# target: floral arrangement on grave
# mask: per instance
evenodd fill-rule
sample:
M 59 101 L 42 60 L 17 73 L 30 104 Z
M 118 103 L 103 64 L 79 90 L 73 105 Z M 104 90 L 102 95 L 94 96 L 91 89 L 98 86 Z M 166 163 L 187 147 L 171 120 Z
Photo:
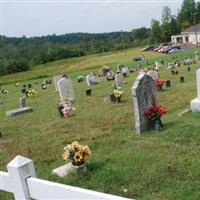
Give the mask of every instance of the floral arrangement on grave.
M 118 102 L 120 102 L 122 96 L 124 92 L 125 91 L 117 90 L 119 89 L 115 89 L 114 88 L 113 93 Z
M 76 109 L 69 104 L 60 104 L 58 108 L 58 109 L 60 113 L 61 117 L 65 117 L 72 116 L 70 115 L 74 112 L 72 111 L 76 111 L 74 110 Z
M 156 78 L 155 82 L 157 87 L 158 91 L 162 91 L 163 90 L 163 86 L 165 82 L 166 81 L 159 79 L 161 78 Z
M 26 96 L 29 97 L 36 97 L 37 96 L 37 92 L 33 89 L 29 89 L 31 90 L 26 91 Z
M 161 120 L 162 115 L 166 114 L 167 112 L 167 111 L 166 107 L 159 105 L 153 105 L 147 109 L 144 113 L 144 115 L 148 118 L 150 125 L 153 130 L 162 130 L 164 127 Z
M 79 166 L 84 165 L 86 160 L 88 159 L 91 154 L 91 151 L 87 145 L 82 145 L 78 143 L 80 142 L 75 141 L 70 144 L 69 144 L 65 147 L 64 148 L 63 159 L 67 161 L 68 159 L 72 160 L 72 164 L 75 166 Z

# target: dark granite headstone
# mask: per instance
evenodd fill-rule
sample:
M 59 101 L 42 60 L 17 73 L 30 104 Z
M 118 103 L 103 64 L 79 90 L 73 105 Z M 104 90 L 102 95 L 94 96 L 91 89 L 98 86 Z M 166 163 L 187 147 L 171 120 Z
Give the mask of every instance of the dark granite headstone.
M 170 86 L 171 88 L 171 81 L 169 80 L 167 80 L 165 84 L 167 85 L 165 86 L 169 88 Z
M 92 94 L 92 89 L 88 89 L 87 88 L 86 93 L 87 96 L 91 96 Z
M 181 76 L 180 78 L 180 82 L 182 83 L 186 82 L 184 80 L 184 76 Z

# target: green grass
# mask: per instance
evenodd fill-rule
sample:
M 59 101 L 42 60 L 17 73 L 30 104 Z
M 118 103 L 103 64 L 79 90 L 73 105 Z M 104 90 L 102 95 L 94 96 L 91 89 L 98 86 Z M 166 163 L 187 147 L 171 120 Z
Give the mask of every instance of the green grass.
M 53 84 L 46 90 L 41 90 L 42 76 L 46 75 L 51 77 L 55 74 L 67 72 L 74 79 L 79 74 L 87 74 L 90 68 L 100 66 L 108 63 L 113 66 L 118 63 L 124 63 L 128 66 L 132 66 L 131 59 L 139 53 L 138 49 L 130 49 L 124 51 L 80 58 L 52 63 L 43 68 L 39 67 L 31 71 L 3 77 L 1 81 L 8 84 L 2 86 L 11 92 L 3 96 L 4 104 L 0 104 L 1 128 L 3 136 L 0 140 L 0 170 L 6 170 L 6 164 L 18 154 L 31 158 L 35 164 L 38 177 L 62 183 L 136 199 L 147 200 L 198 200 L 200 196 L 200 135 L 200 126 L 198 114 L 187 113 L 178 118 L 178 114 L 189 107 L 189 102 L 196 97 L 196 85 L 195 70 L 198 65 L 193 65 L 191 73 L 181 66 L 179 75 L 173 75 L 165 67 L 160 70 L 161 79 L 170 79 L 172 87 L 156 94 L 158 103 L 164 105 L 168 108 L 168 113 L 163 116 L 162 120 L 166 127 L 165 131 L 159 132 L 147 131 L 140 136 L 135 135 L 134 124 L 134 114 L 131 93 L 131 87 L 138 73 L 134 73 L 125 79 L 128 83 L 124 85 L 124 95 L 120 104 L 114 104 L 103 100 L 112 92 L 112 83 L 101 78 L 99 84 L 93 86 L 93 96 L 89 97 L 85 96 L 86 82 L 78 83 L 73 79 L 76 97 L 74 105 L 76 109 L 74 116 L 66 119 L 61 119 L 58 114 L 56 108 L 59 101 L 59 95 L 56 91 Z M 70 175 L 62 179 L 51 174 L 52 169 L 64 164 L 62 157 L 63 146 L 77 139 L 81 143 L 89 145 L 92 151 L 92 157 L 88 160 L 86 173 Z M 32 107 L 34 112 L 10 118 L 5 118 L 5 111 L 18 107 L 21 87 L 14 87 L 15 81 L 21 81 L 20 84 L 31 82 L 38 93 L 37 97 L 28 99 L 28 105 Z M 161 59 L 169 60 L 173 57 L 154 53 L 147 53 L 152 60 Z M 14 199 L 11 193 L 0 192 L 0 199 Z M 181 58 L 193 53 L 190 51 L 176 55 Z M 180 74 L 185 77 L 185 83 L 178 82 Z M 75 72 L 76 67 L 80 70 Z

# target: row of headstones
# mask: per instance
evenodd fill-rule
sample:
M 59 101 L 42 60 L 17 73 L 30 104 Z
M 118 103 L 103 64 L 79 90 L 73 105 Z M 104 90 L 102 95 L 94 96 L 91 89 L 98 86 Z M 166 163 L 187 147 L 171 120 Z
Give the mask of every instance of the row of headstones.
M 75 95 L 71 79 L 67 77 L 67 78 L 60 75 L 56 76 L 53 77 L 56 90 L 57 91 L 59 91 L 59 95 L 60 95 L 61 102 L 72 101 L 72 103 L 75 99 Z M 91 86 L 98 83 L 96 82 L 98 82 L 94 74 L 95 73 L 90 72 L 86 77 L 87 86 L 90 88 L 86 90 L 86 94 L 89 95 L 91 95 Z M 121 89 L 123 87 L 123 83 L 122 76 L 120 72 L 119 72 L 115 74 L 115 84 L 117 89 Z
M 138 76 L 135 81 L 131 89 L 133 98 L 134 109 L 135 115 L 135 129 L 137 134 L 141 134 L 142 132 L 148 128 L 148 120 L 145 116 L 144 113 L 150 106 L 155 105 L 156 105 L 156 87 L 155 82 L 152 77 L 143 73 Z M 200 70 L 199 68 L 196 72 L 197 86 L 197 98 L 196 98 L 190 102 L 190 106 L 192 111 L 195 112 L 200 112 Z

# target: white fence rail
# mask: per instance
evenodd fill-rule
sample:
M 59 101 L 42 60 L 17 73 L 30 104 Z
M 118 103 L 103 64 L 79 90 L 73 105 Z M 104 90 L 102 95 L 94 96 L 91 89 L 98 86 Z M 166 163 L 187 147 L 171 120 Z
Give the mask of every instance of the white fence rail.
M 108 194 L 93 191 L 66 185 L 48 181 L 36 178 L 36 175 L 34 166 L 33 161 L 27 158 L 20 156 L 16 156 L 7 166 L 8 172 L 4 172 L 0 171 L 0 189 L 14 194 L 15 199 L 20 200 L 29 200 L 33 199 L 50 200 L 50 199 L 57 200 L 63 199 L 70 200 L 78 200 L 82 199 L 89 200 L 93 199 L 96 200 L 128 200 L 125 198 Z

